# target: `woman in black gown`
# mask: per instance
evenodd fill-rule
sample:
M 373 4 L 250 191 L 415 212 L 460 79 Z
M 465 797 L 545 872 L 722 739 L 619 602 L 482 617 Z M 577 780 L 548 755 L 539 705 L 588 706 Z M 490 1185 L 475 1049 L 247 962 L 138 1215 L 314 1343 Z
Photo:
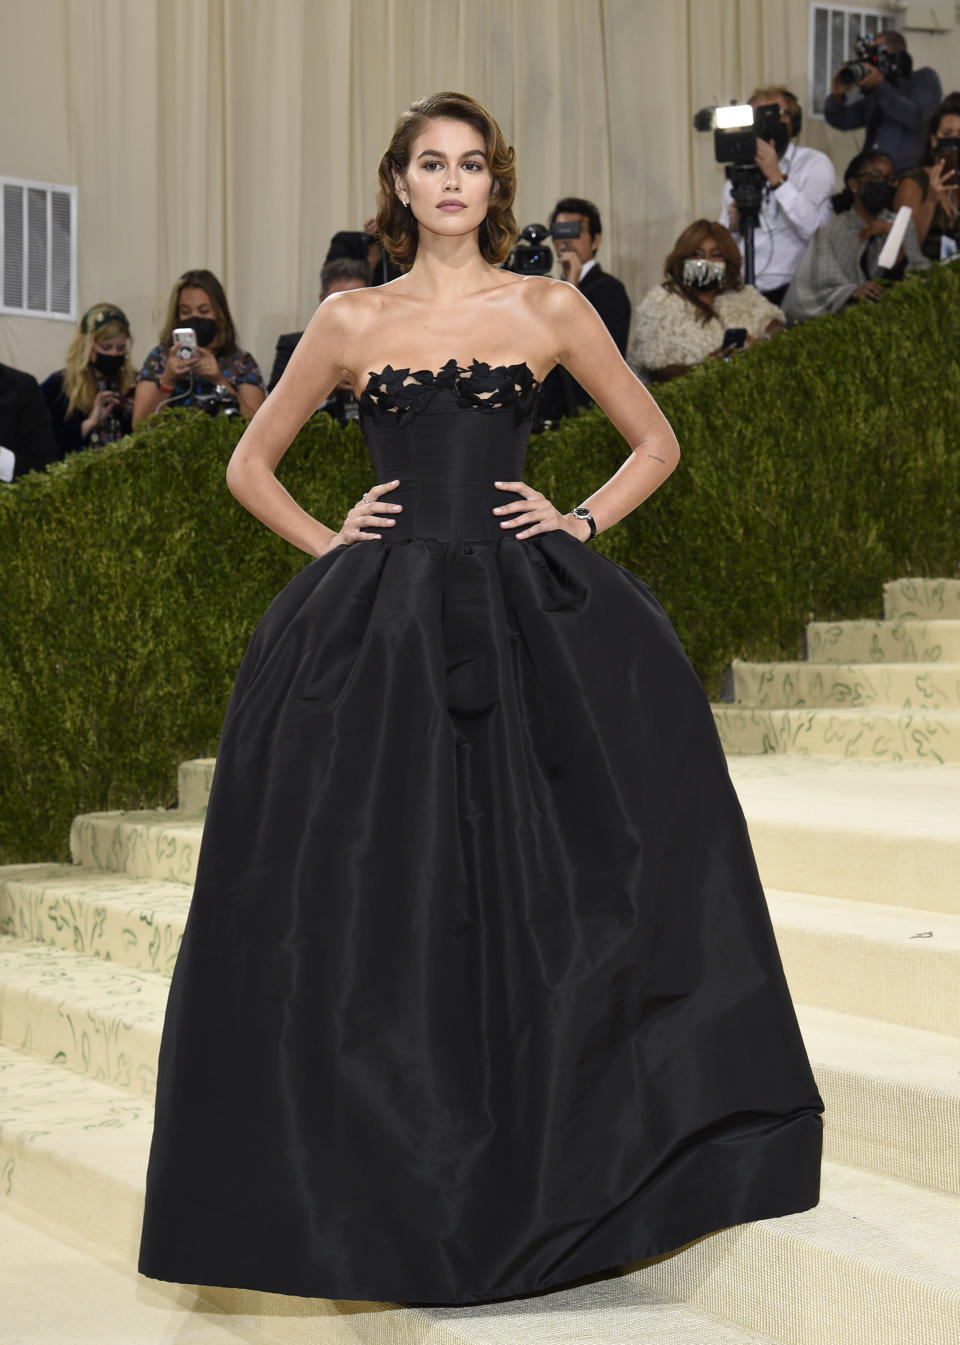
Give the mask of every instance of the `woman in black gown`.
M 408 271 L 389 285 L 334 296 L 319 308 L 278 386 L 245 432 L 227 471 L 230 490 L 273 530 L 316 558 L 280 594 L 257 627 L 239 672 L 220 743 L 193 901 L 165 1020 L 140 1267 L 151 1277 L 326 1297 L 457 1303 L 522 1295 L 668 1250 L 724 1225 L 798 1211 L 817 1203 L 822 1107 L 795 1020 L 743 820 L 702 689 L 659 605 L 641 580 L 584 544 L 643 502 L 679 460 L 673 434 L 588 303 L 570 284 L 500 270 L 513 233 L 514 158 L 491 115 L 465 95 L 437 94 L 403 115 L 380 167 L 380 235 Z M 521 480 L 538 383 L 558 361 L 590 392 L 632 446 L 624 466 L 586 502 L 591 518 L 564 514 Z M 336 532 L 305 513 L 276 481 L 274 468 L 308 414 L 345 375 L 354 383 L 376 479 Z

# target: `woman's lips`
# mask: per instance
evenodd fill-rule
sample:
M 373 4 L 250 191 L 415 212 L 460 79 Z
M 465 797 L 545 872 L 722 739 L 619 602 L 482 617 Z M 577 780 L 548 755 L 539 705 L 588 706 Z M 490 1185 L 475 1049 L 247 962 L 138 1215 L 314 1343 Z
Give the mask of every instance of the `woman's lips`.
M 462 210 L 466 208 L 461 202 L 443 202 L 436 208 L 443 210 L 453 212 Z

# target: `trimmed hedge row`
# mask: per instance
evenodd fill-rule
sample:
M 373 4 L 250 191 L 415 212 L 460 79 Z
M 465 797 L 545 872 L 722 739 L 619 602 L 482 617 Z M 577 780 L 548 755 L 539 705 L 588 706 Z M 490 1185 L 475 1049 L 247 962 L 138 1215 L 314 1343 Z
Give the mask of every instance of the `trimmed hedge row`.
M 647 580 L 667 608 L 699 674 L 714 695 L 731 657 L 799 657 L 804 621 L 878 614 L 883 581 L 902 574 L 954 574 L 960 552 L 960 269 L 959 264 L 905 280 L 876 304 L 807 324 L 724 364 L 711 362 L 656 393 L 685 453 L 677 472 L 656 496 L 594 545 Z M 0 862 L 66 857 L 69 822 L 76 811 L 171 804 L 179 760 L 213 752 L 232 679 L 249 634 L 266 605 L 306 559 L 247 515 L 225 489 L 223 472 L 241 425 L 183 411 L 150 420 L 123 443 L 80 455 L 0 492 L 3 592 L 0 621 Z M 371 481 L 360 434 L 318 415 L 305 426 L 281 465 L 280 478 L 307 509 L 334 524 Z M 594 409 L 531 441 L 526 478 L 565 510 L 601 484 L 624 459 L 625 445 L 601 413 Z

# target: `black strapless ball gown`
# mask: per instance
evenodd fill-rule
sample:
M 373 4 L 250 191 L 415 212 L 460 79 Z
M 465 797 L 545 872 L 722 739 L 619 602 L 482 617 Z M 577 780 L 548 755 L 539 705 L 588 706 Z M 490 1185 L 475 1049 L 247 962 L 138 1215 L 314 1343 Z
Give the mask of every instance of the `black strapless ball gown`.
M 162 1046 L 140 1268 L 149 1277 L 321 1297 L 457 1303 L 523 1295 L 669 1250 L 721 1226 L 802 1210 L 818 1202 L 822 1107 L 793 1012 L 747 834 L 703 690 L 659 604 L 639 578 L 560 530 L 521 541 L 501 530 L 492 506 L 510 499 L 492 481 L 521 479 L 537 387 L 526 366 L 448 365 L 438 374 L 387 370 L 370 380 L 360 410 L 377 481 L 399 479 L 400 521 L 379 540 L 346 545 L 308 564 L 264 614 L 243 660 L 224 725 L 189 919 L 171 988 Z

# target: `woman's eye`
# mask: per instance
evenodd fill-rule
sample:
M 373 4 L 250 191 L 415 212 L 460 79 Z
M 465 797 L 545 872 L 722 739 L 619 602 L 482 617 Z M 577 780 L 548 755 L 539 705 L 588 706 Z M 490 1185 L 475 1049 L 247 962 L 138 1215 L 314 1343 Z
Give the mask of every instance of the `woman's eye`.
M 467 161 L 464 165 L 465 168 L 472 169 L 480 171 L 482 166 L 478 161 Z
M 435 168 L 440 168 L 443 166 L 441 162 L 437 160 L 432 161 L 427 161 L 422 165 L 425 170 L 429 170 Z

